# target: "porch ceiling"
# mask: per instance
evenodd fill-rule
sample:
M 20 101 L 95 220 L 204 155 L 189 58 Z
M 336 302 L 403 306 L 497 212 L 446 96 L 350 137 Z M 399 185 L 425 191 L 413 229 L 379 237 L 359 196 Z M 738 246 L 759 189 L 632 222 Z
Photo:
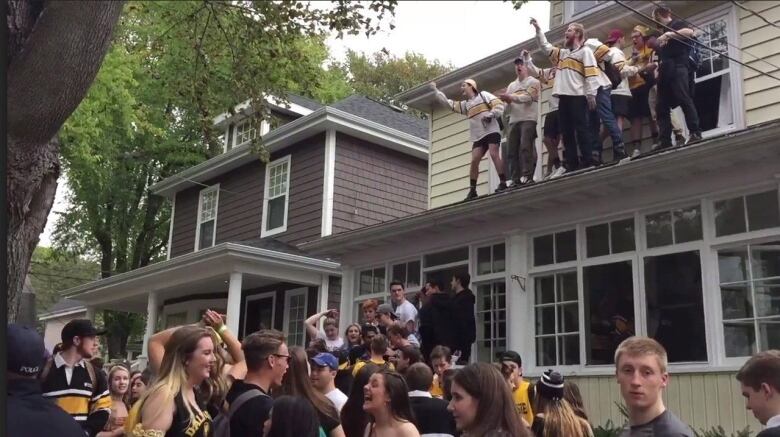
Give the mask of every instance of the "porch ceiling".
M 502 232 L 491 228 L 497 222 L 512 218 L 513 230 L 524 230 L 539 226 L 539 217 L 559 215 L 563 211 L 582 208 L 586 204 L 607 204 L 618 195 L 629 196 L 654 186 L 669 186 L 670 190 L 681 189 L 688 183 L 723 173 L 731 167 L 747 169 L 770 166 L 769 171 L 780 175 L 780 162 L 776 137 L 780 134 L 780 122 L 774 122 L 708 140 L 695 145 L 649 154 L 621 165 L 609 165 L 572 174 L 560 179 L 542 182 L 526 187 L 434 209 L 407 217 L 305 243 L 299 246 L 309 253 L 345 260 L 351 254 L 374 248 L 387 248 L 405 241 L 418 241 L 435 239 L 458 232 L 466 232 L 472 235 L 489 232 Z

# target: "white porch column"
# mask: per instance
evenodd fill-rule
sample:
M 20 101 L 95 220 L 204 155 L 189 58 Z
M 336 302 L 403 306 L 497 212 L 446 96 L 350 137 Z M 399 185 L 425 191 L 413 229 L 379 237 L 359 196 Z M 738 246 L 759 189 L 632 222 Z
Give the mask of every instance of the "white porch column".
M 321 283 L 318 292 L 318 311 L 320 312 L 324 311 L 328 309 L 329 280 L 329 274 L 321 274 Z
M 94 306 L 86 306 L 86 313 L 85 318 L 89 320 L 94 323 L 95 319 L 95 315 L 96 311 Z
M 528 276 L 528 251 L 527 247 L 528 239 L 526 234 L 513 235 L 508 238 L 509 256 L 507 289 L 508 293 L 507 299 L 508 349 L 516 351 L 522 356 L 524 362 L 533 363 L 533 327 L 530 322 L 529 313 L 531 282 Z
M 239 335 L 239 331 L 240 307 L 242 295 L 242 283 L 243 273 L 239 272 L 232 272 L 230 275 L 229 284 L 227 306 L 227 318 L 226 323 L 229 329 L 237 336 Z
M 340 312 L 340 326 L 345 327 L 349 324 L 356 322 L 354 317 L 353 302 L 354 291 L 353 288 L 355 272 L 353 268 L 346 266 L 342 266 L 341 297 L 339 312 Z
M 149 340 L 152 335 L 154 335 L 156 328 L 156 324 L 158 316 L 158 291 L 151 291 L 148 296 L 146 326 L 141 353 L 141 356 L 148 358 L 148 350 Z

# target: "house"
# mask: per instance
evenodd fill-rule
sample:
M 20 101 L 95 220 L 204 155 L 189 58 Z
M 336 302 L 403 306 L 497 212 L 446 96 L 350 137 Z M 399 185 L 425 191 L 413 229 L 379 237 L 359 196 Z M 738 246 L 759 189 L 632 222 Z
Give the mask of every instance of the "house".
M 409 293 L 434 275 L 448 282 L 454 272 L 469 271 L 477 300 L 478 333 L 473 359 L 491 361 L 503 349 L 517 350 L 523 357 L 525 374 L 533 379 L 552 366 L 580 385 L 593 424 L 624 423 L 618 405 L 623 403 L 614 380 L 613 352 L 620 339 L 631 333 L 653 336 L 668 348 L 672 381 L 665 395 L 668 407 L 697 429 L 721 425 L 729 434 L 749 426 L 755 431 L 761 428 L 745 406 L 734 375 L 750 354 L 780 345 L 780 81 L 707 52 L 703 69 L 696 73 L 697 101 L 705 125 L 704 142 L 659 152 L 649 152 L 650 139 L 645 140 L 642 157 L 621 165 L 608 165 L 490 196 L 498 182 L 487 160 L 483 161 L 479 199 L 463 203 L 468 185 L 469 146 L 466 119 L 434 104 L 433 94 L 425 83 L 396 97 L 410 106 L 431 115 L 429 210 L 389 222 L 300 244 L 310 254 L 340 260 L 342 272 L 341 313 L 356 321 L 363 299 L 388 299 L 387 283 L 395 278 L 406 282 Z M 775 42 L 780 32 L 747 9 L 773 21 L 780 18 L 780 6 L 775 2 L 733 2 L 671 1 L 672 11 L 708 31 L 702 42 L 718 47 L 749 66 L 780 77 L 778 70 L 762 61 L 780 64 L 780 50 Z M 589 36 L 604 38 L 612 27 L 626 32 L 644 20 L 615 2 L 552 2 L 548 40 L 559 45 L 568 22 L 583 22 Z M 539 66 L 546 62 L 531 39 L 435 79 L 440 89 L 455 99 L 462 80 L 473 77 L 483 90 L 504 88 L 514 77 L 512 61 L 524 49 L 530 50 Z M 632 7 L 649 16 L 653 2 L 627 2 Z M 542 114 L 547 108 L 548 89 L 543 93 Z M 608 141 L 605 162 L 611 159 Z
M 707 55 L 709 73 L 696 76 L 708 122 L 702 143 L 650 153 L 648 138 L 641 157 L 621 165 L 607 165 L 463 203 L 468 185 L 469 148 L 466 119 L 433 104 L 433 96 L 426 83 L 397 96 L 408 105 L 431 115 L 425 124 L 357 97 L 346 100 L 353 109 L 318 108 L 269 132 L 264 138 L 273 159 L 262 165 L 242 144 L 154 187 L 175 203 L 169 260 L 69 291 L 68 295 L 101 307 L 149 312 L 147 335 L 164 326 L 196 320 L 204 307 L 225 308 L 229 325 L 242 334 L 263 325 L 283 328 L 294 345 L 303 341 L 302 319 L 317 309 L 339 305 L 342 326 L 359 319 L 361 302 L 369 298 L 387 300 L 390 280 L 403 280 L 410 295 L 433 276 L 449 280 L 454 272 L 469 271 L 477 301 L 477 341 L 472 354 L 474 360 L 492 361 L 497 353 L 510 348 L 522 354 L 525 375 L 534 378 L 552 366 L 580 385 L 593 424 L 622 423 L 612 355 L 619 340 L 632 333 L 656 337 L 668 349 L 672 382 L 665 394 L 667 406 L 696 429 L 721 425 L 728 433 L 760 426 L 745 408 L 734 373 L 753 352 L 780 347 L 780 93 L 780 82 L 722 58 Z M 780 16 L 780 5 L 771 2 L 671 1 L 673 11 L 709 31 L 703 42 L 726 47 L 730 56 L 762 71 L 774 71 L 762 59 L 780 65 L 777 30 L 743 7 L 776 21 Z M 602 38 L 615 26 L 627 32 L 642 19 L 616 2 L 552 2 L 548 40 L 559 44 L 568 22 L 582 22 L 590 35 Z M 536 52 L 536 41 L 528 40 L 436 79 L 441 89 L 453 97 L 464 78 L 473 77 L 483 89 L 500 89 L 513 79 L 512 60 L 525 48 Z M 392 161 L 396 177 L 354 186 L 360 180 L 378 175 L 376 161 Z M 480 194 L 492 192 L 498 181 L 483 161 Z M 641 13 L 651 14 L 651 2 L 628 2 Z M 382 156 L 360 167 L 362 153 Z M 307 181 L 301 173 L 311 176 L 311 194 L 300 194 Z M 312 162 L 313 171 L 295 170 L 300 162 Z M 541 104 L 545 112 L 550 91 L 546 89 Z M 308 152 L 321 159 L 297 157 Z
M 38 320 L 44 324 L 44 343 L 48 351 L 52 351 L 55 345 L 61 342 L 61 332 L 63 327 L 72 320 L 77 319 L 82 319 L 87 317 L 87 309 L 81 302 L 70 299 L 61 299 L 52 306 L 48 311 L 38 314 Z
M 313 256 L 297 248 L 297 244 L 425 211 L 427 206 L 428 130 L 427 122 L 361 96 L 352 96 L 327 107 L 291 94 L 288 104 L 269 98 L 272 123 L 256 124 L 241 104 L 235 115 L 223 114 L 214 119 L 215 127 L 223 130 L 224 153 L 170 177 L 151 187 L 154 192 L 171 200 L 173 205 L 167 260 L 67 290 L 64 295 L 88 303 L 87 310 L 110 309 L 147 314 L 144 352 L 150 335 L 164 328 L 199 321 L 207 307 L 226 314 L 226 324 L 240 336 L 266 326 L 286 331 L 289 344 L 305 345 L 303 321 L 310 313 L 340 304 L 341 264 L 326 257 Z M 259 135 L 271 158 L 263 163 L 253 149 L 252 140 Z

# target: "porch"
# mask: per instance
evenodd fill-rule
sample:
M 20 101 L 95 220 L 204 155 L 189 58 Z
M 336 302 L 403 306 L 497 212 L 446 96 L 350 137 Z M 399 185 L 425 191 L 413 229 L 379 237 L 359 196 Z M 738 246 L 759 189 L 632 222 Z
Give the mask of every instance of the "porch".
M 156 332 L 168 327 L 197 322 L 206 309 L 212 309 L 226 315 L 225 322 L 240 338 L 259 329 L 272 328 L 281 330 L 287 334 L 289 343 L 303 345 L 305 340 L 303 322 L 309 314 L 326 308 L 330 299 L 329 289 L 337 287 L 340 282 L 340 264 L 326 259 L 308 256 L 290 246 L 274 244 L 273 240 L 260 240 L 252 242 L 236 243 L 228 242 L 142 268 L 74 288 L 65 292 L 65 296 L 85 302 L 88 318 L 93 318 L 96 311 L 105 309 L 145 314 L 146 322 L 141 359 L 145 358 L 149 338 Z

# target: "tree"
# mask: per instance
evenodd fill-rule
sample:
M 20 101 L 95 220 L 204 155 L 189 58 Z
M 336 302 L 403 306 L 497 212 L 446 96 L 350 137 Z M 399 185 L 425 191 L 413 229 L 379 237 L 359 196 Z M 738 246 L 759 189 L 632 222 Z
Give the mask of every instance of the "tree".
M 437 60 L 430 61 L 423 55 L 409 51 L 402 57 L 397 57 L 384 50 L 376 52 L 371 55 L 348 50 L 345 65 L 350 77 L 349 83 L 357 93 L 388 104 L 394 103 L 392 97 L 422 83 L 426 82 L 453 70 L 453 65 L 443 65 Z
M 29 274 L 36 293 L 36 306 L 39 312 L 46 312 L 57 302 L 62 298 L 59 291 L 93 281 L 99 277 L 99 266 L 96 262 L 48 247 L 38 246 L 33 252 Z
M 278 95 L 287 89 L 291 78 L 306 68 L 305 51 L 294 48 L 310 37 L 322 37 L 327 32 L 371 35 L 378 30 L 384 16 L 394 10 L 395 0 L 378 0 L 367 3 L 355 3 L 339 0 L 318 8 L 301 1 L 271 2 L 258 1 L 220 2 L 204 0 L 184 2 L 135 2 L 127 5 L 125 18 L 137 31 L 124 34 L 125 42 L 145 48 L 158 56 L 145 59 L 149 76 L 177 93 L 163 114 L 181 127 L 189 123 L 197 126 L 198 137 L 187 138 L 190 143 L 206 144 L 210 155 L 218 152 L 217 136 L 210 127 L 214 112 L 224 110 L 240 99 L 251 99 L 256 117 L 268 116 L 263 97 L 267 95 Z M 59 172 L 60 143 L 55 135 L 84 97 L 100 67 L 124 4 L 119 1 L 45 2 L 41 0 L 9 0 L 7 22 L 9 39 L 8 80 L 8 267 L 9 320 L 15 320 L 19 307 L 19 297 L 34 249 L 54 200 Z M 315 70 L 306 70 L 299 78 L 311 79 Z M 244 62 L 251 57 L 263 57 L 264 62 Z M 158 70 L 176 74 L 156 76 Z

